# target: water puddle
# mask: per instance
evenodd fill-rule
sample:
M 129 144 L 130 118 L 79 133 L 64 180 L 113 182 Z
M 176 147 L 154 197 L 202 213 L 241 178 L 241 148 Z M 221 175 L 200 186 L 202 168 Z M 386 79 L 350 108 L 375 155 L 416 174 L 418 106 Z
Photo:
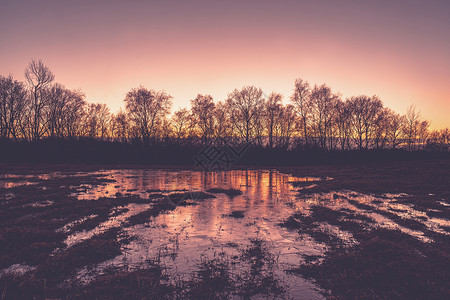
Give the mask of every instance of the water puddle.
M 35 179 L 36 179 L 36 176 L 32 175 L 26 175 L 6 174 L 0 174 L 0 188 L 7 189 L 25 185 L 33 185 L 38 183 L 30 180 Z
M 3 276 L 19 276 L 36 269 L 36 267 L 23 264 L 13 264 L 7 268 L 0 270 L 0 277 Z
M 181 206 L 150 219 L 145 223 L 122 228 L 133 240 L 123 248 L 123 255 L 104 262 L 91 269 L 82 269 L 78 274 L 78 280 L 88 282 L 104 270 L 116 267 L 137 268 L 150 260 L 155 259 L 177 278 L 187 280 L 196 269 L 203 258 L 214 258 L 220 254 L 230 258 L 242 256 L 243 249 L 250 246 L 253 239 L 262 240 L 276 258 L 277 263 L 273 270 L 276 277 L 287 285 L 290 296 L 305 296 L 312 299 L 323 298 L 315 289 L 313 284 L 297 276 L 289 275 L 284 271 L 298 265 L 304 255 L 322 255 L 326 249 L 325 245 L 301 237 L 298 233 L 280 227 L 279 223 L 293 212 L 292 208 L 284 204 L 296 201 L 296 191 L 304 186 L 295 187 L 293 183 L 302 182 L 320 182 L 320 178 L 290 176 L 274 171 L 251 171 L 203 172 L 183 171 L 179 172 L 155 170 L 117 170 L 104 175 L 112 181 L 99 186 L 90 187 L 74 193 L 80 200 L 93 200 L 103 197 L 115 197 L 119 195 L 135 195 L 145 198 L 155 193 L 160 193 L 168 201 L 172 201 L 170 195 L 177 191 L 213 191 L 215 198 L 199 200 L 195 205 Z M 126 219 L 145 210 L 145 205 L 129 205 L 126 213 L 112 218 L 93 230 L 72 235 L 66 240 L 68 246 L 113 227 L 120 227 Z
M 430 218 L 425 211 L 416 210 L 413 205 L 401 200 L 407 198 L 407 194 L 384 194 L 377 196 L 346 190 L 323 193 L 310 193 L 316 187 L 333 178 L 305 177 L 296 177 L 269 170 L 235 170 L 220 172 L 209 172 L 139 169 L 135 170 L 108 170 L 73 174 L 55 173 L 28 177 L 23 181 L 23 176 L 2 175 L 0 184 L 30 183 L 68 176 L 94 176 L 98 181 L 71 181 L 68 185 L 73 196 L 80 201 L 96 201 L 100 198 L 109 198 L 118 201 L 130 197 L 145 200 L 139 203 L 128 202 L 115 206 L 103 221 L 93 229 L 73 232 L 72 228 L 96 218 L 95 214 L 70 222 L 59 230 L 68 234 L 65 243 L 67 248 L 113 228 L 121 228 L 129 238 L 128 243 L 122 245 L 122 254 L 92 267 L 79 269 L 75 279 L 82 283 L 87 283 L 97 276 L 113 268 L 132 269 L 141 267 L 151 261 L 156 262 L 165 268 L 171 277 L 187 281 L 206 258 L 227 257 L 235 263 L 234 272 L 247 272 L 244 252 L 257 241 L 262 241 L 275 262 L 272 267 L 273 276 L 287 287 L 288 297 L 315 299 L 323 298 L 312 283 L 285 271 L 297 267 L 309 257 L 322 257 L 329 247 L 311 235 L 288 229 L 279 225 L 297 212 L 304 216 L 314 216 L 314 210 L 318 207 L 345 214 L 355 222 L 359 222 L 369 229 L 379 227 L 398 230 L 426 243 L 434 242 L 426 233 L 448 234 L 443 227 L 450 227 L 449 220 L 441 218 Z M 350 232 L 324 218 L 316 220 L 317 229 L 349 246 L 359 243 Z M 129 222 L 132 218 L 153 209 L 156 203 L 165 202 L 172 208 L 163 213 L 152 215 L 137 222 Z M 30 205 L 39 208 L 53 205 L 57 200 L 37 202 Z M 192 198 L 195 205 L 177 205 L 187 198 Z M 449 206 L 443 200 L 442 207 Z
M 126 247 L 124 254 L 100 264 L 93 269 L 82 269 L 78 275 L 78 279 L 89 281 L 90 277 L 112 267 L 138 267 L 150 259 L 157 257 L 158 262 L 182 277 L 187 277 L 193 272 L 203 256 L 214 257 L 219 253 L 224 253 L 230 257 L 238 256 L 240 250 L 248 246 L 253 239 L 261 239 L 270 245 L 271 251 L 277 256 L 277 265 L 275 274 L 285 282 L 293 281 L 284 271 L 297 265 L 306 257 L 323 255 L 327 247 L 312 238 L 281 228 L 278 224 L 297 211 L 308 214 L 312 206 L 324 206 L 336 211 L 347 209 L 353 213 L 366 216 L 373 221 L 369 226 L 400 230 L 424 242 L 432 242 L 423 231 L 412 229 L 398 224 L 388 216 L 392 214 L 397 217 L 419 222 L 429 229 L 441 233 L 445 232 L 439 227 L 447 225 L 435 219 L 427 218 L 425 212 L 417 211 L 409 205 L 399 203 L 395 200 L 409 196 L 405 194 L 384 194 L 379 197 L 367 195 L 352 191 L 345 191 L 299 196 L 298 191 L 313 188 L 320 184 L 322 180 L 332 180 L 332 178 L 304 177 L 294 177 L 274 171 L 253 170 L 203 173 L 190 171 L 177 172 L 160 170 L 117 170 L 102 174 L 111 181 L 95 187 L 84 187 L 75 193 L 80 200 L 94 200 L 100 197 L 113 197 L 126 194 L 136 195 L 144 198 L 156 192 L 166 195 L 175 190 L 188 191 L 207 191 L 213 188 L 227 190 L 232 189 L 242 191 L 242 195 L 228 196 L 222 193 L 216 193 L 216 198 L 199 201 L 197 205 L 180 207 L 151 219 L 146 223 L 124 228 L 125 232 L 135 238 Z M 120 226 L 129 217 L 145 210 L 144 206 L 129 207 L 126 213 L 108 221 L 88 233 L 79 233 L 68 238 L 67 243 L 72 244 L 115 226 Z M 338 226 L 328 224 L 325 219 L 320 226 L 321 230 L 342 240 L 345 244 L 350 245 L 357 243 L 350 232 L 343 230 Z M 310 290 L 311 295 L 318 296 L 309 282 L 297 278 L 297 281 L 288 283 L 291 296 L 299 296 L 300 291 Z
M 101 174 L 98 172 L 92 172 L 88 173 L 84 172 L 73 172 L 69 173 L 56 171 L 58 172 L 54 172 L 42 174 L 25 175 L 21 174 L 0 174 L 0 189 L 9 189 L 22 186 L 35 185 L 42 183 L 48 180 L 61 178 L 72 177 L 84 176 L 88 174 L 93 175 Z M 45 189 L 45 186 L 41 187 Z
M 80 242 L 91 238 L 95 235 L 103 233 L 109 229 L 119 227 L 127 220 L 131 217 L 150 208 L 152 206 L 148 204 L 138 204 L 132 203 L 122 207 L 125 211 L 124 213 L 110 217 L 107 221 L 103 222 L 94 229 L 90 230 L 77 232 L 68 236 L 65 241 L 68 248 L 75 244 Z M 90 216 L 89 218 L 85 218 L 76 222 L 78 223 L 82 223 L 90 218 L 92 218 L 95 216 Z M 75 224 L 71 223 L 69 227 L 65 226 L 65 229 L 69 228 Z

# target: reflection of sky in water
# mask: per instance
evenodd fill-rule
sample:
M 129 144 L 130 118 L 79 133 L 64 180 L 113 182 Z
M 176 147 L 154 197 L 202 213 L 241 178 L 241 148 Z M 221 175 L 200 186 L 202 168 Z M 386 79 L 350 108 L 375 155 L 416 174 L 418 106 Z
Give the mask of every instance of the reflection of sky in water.
M 326 193 L 324 194 L 316 194 L 309 196 L 309 201 L 315 205 L 325 206 L 334 210 L 347 209 L 357 215 L 363 215 L 369 217 L 375 222 L 373 226 L 381 227 L 389 229 L 397 229 L 404 233 L 411 235 L 424 242 L 431 242 L 432 240 L 423 232 L 419 230 L 414 230 L 398 224 L 393 220 L 388 217 L 374 211 L 362 209 L 349 202 L 349 200 L 357 201 L 358 204 L 363 204 L 368 206 L 372 209 L 376 209 L 385 212 L 391 213 L 399 217 L 416 221 L 423 224 L 429 230 L 442 234 L 449 234 L 441 228 L 450 226 L 450 220 L 439 218 L 429 218 L 425 212 L 414 209 L 411 204 L 404 204 L 396 202 L 396 199 L 408 196 L 407 194 L 385 194 L 380 198 L 372 195 L 368 195 L 352 191 L 343 191 Z
M 274 272 L 289 286 L 289 295 L 305 296 L 312 299 L 323 298 L 314 289 L 313 285 L 299 277 L 287 274 L 284 270 L 296 266 L 304 254 L 311 255 L 319 255 L 324 252 L 325 246 L 307 238 L 302 239 L 298 233 L 281 228 L 278 224 L 293 212 L 292 207 L 285 204 L 295 202 L 295 190 L 290 183 L 294 181 L 319 181 L 319 178 L 302 178 L 285 175 L 275 171 L 237 170 L 222 172 L 212 172 L 149 170 L 118 170 L 105 173 L 106 177 L 115 181 L 101 186 L 88 187 L 76 193 L 80 200 L 93 200 L 103 196 L 122 194 L 135 194 L 145 197 L 159 189 L 170 197 L 169 191 L 180 190 L 207 190 L 211 187 L 240 189 L 244 194 L 233 197 L 229 197 L 223 194 L 216 194 L 216 198 L 199 201 L 198 205 L 178 207 L 174 210 L 160 215 L 146 223 L 126 228 L 126 232 L 136 238 L 126 248 L 123 255 L 102 263 L 92 270 L 80 270 L 79 278 L 87 280 L 105 268 L 116 266 L 138 267 L 148 260 L 158 258 L 164 266 L 169 267 L 168 272 L 186 279 L 196 268 L 202 256 L 212 258 L 223 252 L 232 257 L 239 254 L 239 250 L 250 244 L 250 239 L 257 238 L 265 240 L 269 249 L 277 258 L 278 264 Z M 114 226 L 120 226 L 130 216 L 143 211 L 145 204 L 125 206 L 130 210 L 122 216 L 113 217 L 114 222 L 107 221 L 92 231 L 76 233 L 65 241 L 70 245 Z M 238 219 L 227 216 L 233 211 L 244 211 L 244 218 Z
M 66 173 L 60 172 L 51 172 L 53 173 L 37 174 L 32 175 L 16 174 L 0 174 L 0 189 L 9 189 L 26 185 L 35 185 L 46 180 L 57 178 L 62 178 L 70 176 L 72 177 L 85 175 L 87 173 L 79 172 Z M 99 172 L 94 172 L 95 174 Z
M 36 184 L 37 183 L 31 181 L 31 180 L 36 177 L 32 175 L 25 175 L 5 174 L 0 174 L 0 188 L 9 189 L 15 187 L 26 185 Z
M 316 181 L 320 179 L 308 177 L 301 178 L 283 175 L 276 171 L 235 170 L 231 171 L 217 172 L 179 171 L 150 170 L 117 170 L 100 172 L 100 174 L 104 174 L 106 178 L 112 179 L 115 181 L 102 185 L 93 187 L 89 185 L 79 187 L 76 194 L 80 200 L 94 200 L 100 197 L 110 196 L 114 196 L 118 193 L 123 194 L 136 194 L 144 196 L 157 190 L 167 191 L 182 190 L 204 190 L 213 187 L 238 189 L 244 192 L 253 200 L 264 198 L 266 200 L 272 201 L 281 197 L 288 197 L 292 186 L 288 184 L 291 181 Z
M 305 177 L 296 177 L 269 170 L 236 170 L 220 172 L 210 172 L 137 169 L 133 170 L 111 170 L 88 173 L 54 173 L 35 176 L 4 175 L 0 178 L 0 182 L 9 183 L 43 181 L 56 177 L 90 175 L 100 176 L 111 180 L 97 185 L 84 185 L 72 186 L 73 195 L 82 201 L 94 201 L 100 197 L 113 197 L 130 194 L 146 198 L 151 194 L 158 193 L 170 198 L 170 193 L 176 191 L 205 191 L 211 188 L 238 189 L 244 194 L 233 197 L 229 197 L 223 194 L 216 194 L 216 198 L 197 201 L 198 205 L 182 206 L 150 219 L 146 223 L 132 226 L 126 223 L 129 217 L 151 208 L 153 204 L 141 204 L 131 203 L 118 208 L 125 208 L 122 213 L 113 213 L 109 219 L 90 231 L 75 232 L 67 237 L 66 244 L 70 246 L 113 227 L 122 227 L 126 233 L 134 238 L 123 250 L 123 254 L 89 269 L 81 269 L 77 278 L 86 282 L 108 267 L 138 267 L 150 260 L 158 259 L 168 272 L 185 279 L 195 270 L 202 257 L 215 258 L 221 251 L 230 257 L 239 255 L 239 251 L 250 244 L 250 240 L 256 238 L 265 240 L 271 253 L 275 255 L 277 263 L 274 273 L 288 285 L 289 296 L 307 298 L 320 298 L 313 285 L 299 277 L 287 274 L 284 270 L 297 266 L 303 261 L 302 255 L 322 255 L 326 249 L 326 245 L 317 242 L 306 234 L 299 235 L 296 231 L 290 231 L 278 225 L 297 210 L 308 216 L 311 206 L 319 205 L 335 210 L 345 209 L 356 215 L 364 215 L 374 221 L 368 227 L 381 227 L 399 230 L 424 242 L 432 242 L 425 232 L 408 228 L 400 225 L 381 212 L 387 212 L 402 218 L 420 222 L 428 230 L 443 234 L 449 234 L 441 227 L 450 225 L 449 220 L 435 217 L 429 218 L 425 212 L 414 209 L 413 205 L 396 200 L 409 196 L 405 194 L 384 194 L 378 197 L 347 190 L 317 194 L 304 194 L 305 190 L 321 185 L 321 178 Z M 349 244 L 357 243 L 350 232 L 344 231 L 337 226 L 322 222 L 319 229 Z M 67 225 L 60 230 L 68 232 L 72 225 L 82 223 L 96 215 L 92 215 Z M 233 218 L 227 215 L 234 211 L 243 211 L 244 218 Z M 54 204 L 50 201 L 32 204 L 41 207 Z M 290 183 L 303 181 L 295 187 Z M 363 204 L 370 209 L 357 206 Z

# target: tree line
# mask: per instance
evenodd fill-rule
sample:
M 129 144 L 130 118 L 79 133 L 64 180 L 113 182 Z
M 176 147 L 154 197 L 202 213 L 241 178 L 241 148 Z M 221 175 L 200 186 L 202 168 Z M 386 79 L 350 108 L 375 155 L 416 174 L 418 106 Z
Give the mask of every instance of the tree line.
M 11 76 L 0 76 L 0 139 L 10 141 L 36 141 L 44 139 L 90 139 L 131 143 L 141 143 L 148 145 L 166 143 L 175 143 L 183 145 L 196 145 L 229 143 L 233 144 L 250 143 L 261 147 L 290 149 L 295 148 L 334 150 L 396 149 L 417 150 L 421 149 L 448 150 L 450 142 L 449 128 L 429 131 L 430 122 L 422 118 L 419 111 L 411 105 L 404 116 L 384 106 L 378 96 L 360 95 L 344 99 L 325 85 L 313 85 L 301 79 L 295 81 L 293 93 L 289 99 L 289 104 L 283 104 L 283 95 L 274 92 L 266 96 L 261 89 L 254 86 L 247 86 L 231 91 L 226 99 L 216 102 L 211 95 L 199 95 L 190 102 L 190 108 L 183 108 L 171 113 L 172 97 L 164 91 L 158 91 L 140 86 L 129 91 L 124 98 L 125 109 L 113 114 L 105 104 L 87 103 L 83 91 L 71 90 L 54 81 L 54 73 L 40 60 L 32 60 L 25 70 L 25 82 L 18 81 Z

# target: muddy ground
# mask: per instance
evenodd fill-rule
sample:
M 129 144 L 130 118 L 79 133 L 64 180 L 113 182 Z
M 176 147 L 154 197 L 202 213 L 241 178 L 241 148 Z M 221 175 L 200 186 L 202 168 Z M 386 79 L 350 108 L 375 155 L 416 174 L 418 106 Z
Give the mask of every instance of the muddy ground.
M 317 206 L 313 208 L 310 216 L 305 216 L 299 213 L 286 220 L 282 225 L 314 236 L 318 239 L 325 239 L 330 248 L 323 258 L 309 257 L 308 262 L 291 271 L 315 280 L 326 291 L 325 296 L 341 299 L 353 298 L 364 299 L 446 299 L 450 294 L 450 227 L 442 226 L 446 232 L 438 233 L 429 231 L 422 223 L 359 203 L 353 203 L 363 210 L 380 213 L 401 225 L 412 230 L 422 230 L 431 241 L 423 242 L 397 230 L 389 230 L 370 226 L 372 220 L 343 209 L 337 211 Z M 295 175 L 304 174 L 311 176 L 329 176 L 335 178 L 307 191 L 310 193 L 323 193 L 342 190 L 351 190 L 369 194 L 379 195 L 387 193 L 407 193 L 408 197 L 400 197 L 394 200 L 400 204 L 410 205 L 416 210 L 425 213 L 427 217 L 437 217 L 449 221 L 450 216 L 450 161 L 427 161 L 356 165 L 333 167 L 320 166 L 308 168 L 282 169 Z M 317 225 L 323 222 L 336 225 L 352 233 L 358 243 L 351 247 L 343 246 L 321 232 Z
M 110 179 L 100 174 L 77 174 L 102 169 L 130 168 L 130 166 L 58 165 L 0 165 L 0 174 L 15 174 L 7 180 L 18 183 L 0 189 L 0 293 L 4 299 L 56 298 L 71 299 L 101 298 L 105 299 L 120 298 L 154 299 L 167 298 L 216 299 L 233 297 L 248 298 L 254 296 L 270 298 L 284 298 L 284 287 L 273 274 L 271 267 L 276 259 L 262 240 L 252 240 L 250 244 L 238 249 L 239 256 L 231 257 L 219 254 L 213 258 L 205 258 L 188 280 L 168 280 L 167 274 L 156 258 L 151 259 L 139 269 L 112 269 L 83 286 L 70 281 L 80 268 L 96 265 L 120 254 L 132 240 L 122 228 L 147 222 L 152 218 L 180 206 L 191 205 L 214 197 L 216 192 L 239 194 L 236 190 L 223 191 L 211 190 L 194 194 L 183 191 L 172 191 L 171 201 L 167 202 L 162 194 L 167 191 L 150 191 L 150 196 L 144 198 L 132 194 L 112 195 L 92 201 L 80 201 L 73 194 L 81 188 L 107 184 Z M 380 164 L 370 164 L 277 168 L 282 172 L 301 177 L 308 176 L 323 178 L 319 185 L 299 190 L 299 198 L 330 193 L 332 199 L 343 198 L 361 211 L 382 216 L 407 229 L 423 232 L 423 240 L 418 239 L 398 229 L 379 227 L 374 220 L 361 213 L 357 214 L 347 208 L 332 209 L 324 205 L 313 205 L 306 211 L 294 211 L 290 217 L 280 221 L 279 226 L 311 238 L 326 245 L 326 252 L 321 256 L 305 255 L 298 265 L 286 271 L 316 283 L 323 296 L 338 299 L 360 298 L 369 299 L 445 299 L 450 293 L 450 228 L 443 225 L 440 232 L 432 231 L 417 219 L 409 218 L 395 212 L 380 209 L 377 202 L 388 194 L 407 194 L 394 199 L 398 204 L 407 205 L 424 214 L 418 217 L 450 221 L 450 160 L 437 161 L 395 162 Z M 120 228 L 112 228 L 72 246 L 67 247 L 67 237 L 75 233 L 93 229 L 115 215 L 124 214 L 127 204 L 147 205 L 141 212 L 127 219 Z M 351 234 L 353 241 L 347 244 L 323 229 L 322 224 L 329 224 Z M 341 190 L 378 196 L 368 204 L 354 200 Z M 237 277 L 230 270 L 240 264 L 249 265 L 249 272 Z M 56 171 L 74 175 L 49 179 L 37 175 Z M 225 217 L 243 219 L 242 211 L 235 211 Z M 32 185 L 18 184 L 32 180 Z

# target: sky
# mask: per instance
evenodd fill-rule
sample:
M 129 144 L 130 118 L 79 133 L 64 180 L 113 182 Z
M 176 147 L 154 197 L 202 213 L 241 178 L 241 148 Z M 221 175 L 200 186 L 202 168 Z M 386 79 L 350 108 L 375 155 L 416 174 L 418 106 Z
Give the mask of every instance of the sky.
M 188 106 L 197 94 L 211 94 L 215 101 L 224 100 L 233 89 L 248 85 L 260 86 L 267 95 L 274 91 L 282 93 L 287 104 L 293 91 L 295 79 L 301 78 L 313 84 L 326 84 L 345 98 L 358 95 L 378 95 L 385 105 L 400 113 L 405 113 L 409 105 L 415 105 L 425 119 L 430 120 L 433 130 L 450 126 L 450 0 L 349 1 L 318 0 L 304 1 L 242 1 L 187 1 L 128 1 L 0 0 L 0 75 L 11 75 L 18 80 L 24 80 L 24 70 L 32 58 L 41 59 L 55 73 L 55 80 L 72 89 L 82 89 L 88 102 L 105 103 L 115 112 L 122 107 L 126 92 L 141 85 L 149 89 L 164 90 L 173 96 L 173 110 Z

